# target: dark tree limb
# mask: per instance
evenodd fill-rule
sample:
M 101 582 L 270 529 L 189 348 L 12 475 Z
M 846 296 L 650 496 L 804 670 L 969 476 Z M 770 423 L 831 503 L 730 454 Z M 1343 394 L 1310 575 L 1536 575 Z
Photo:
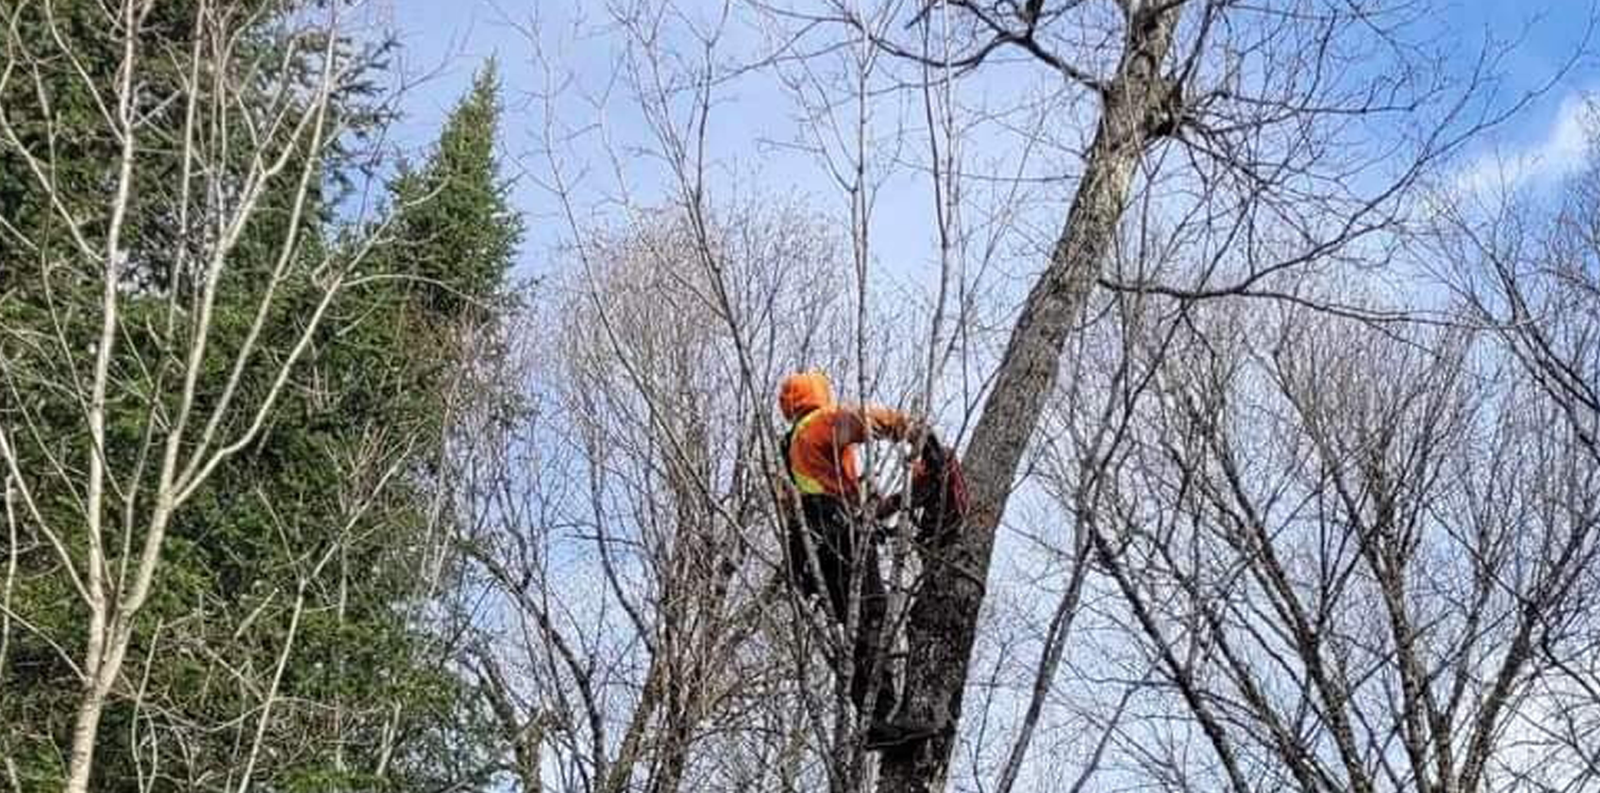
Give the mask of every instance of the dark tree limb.
M 907 627 L 908 652 L 905 708 L 913 718 L 948 726 L 939 736 L 905 751 L 884 754 L 879 791 L 905 793 L 942 790 L 947 775 L 996 532 L 1024 452 L 1058 375 L 1059 362 L 1070 327 L 1078 320 L 1099 277 L 1125 207 L 1134 172 L 1142 157 L 1152 128 L 1151 117 L 1163 108 L 1171 88 L 1160 72 L 1171 45 L 1180 7 L 1173 4 L 1131 15 L 1117 72 L 1103 91 L 1102 113 L 1078 188 L 1048 265 L 1030 292 L 1011 335 L 995 381 L 964 460 L 972 496 L 972 511 L 957 541 L 929 558 L 923 586 L 910 610 Z

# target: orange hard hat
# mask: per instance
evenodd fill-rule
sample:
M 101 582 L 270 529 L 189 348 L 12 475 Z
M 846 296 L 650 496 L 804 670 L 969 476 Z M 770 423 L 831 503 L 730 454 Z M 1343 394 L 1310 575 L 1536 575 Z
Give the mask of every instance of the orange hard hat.
M 833 402 L 833 397 L 831 383 L 826 375 L 820 371 L 808 371 L 789 375 L 781 382 L 779 390 L 779 407 L 786 420 L 793 420 L 811 410 L 827 406 Z

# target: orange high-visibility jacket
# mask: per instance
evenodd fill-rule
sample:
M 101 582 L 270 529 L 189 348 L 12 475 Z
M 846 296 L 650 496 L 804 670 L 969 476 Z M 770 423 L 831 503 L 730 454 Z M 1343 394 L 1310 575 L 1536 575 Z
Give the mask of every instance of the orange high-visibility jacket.
M 875 438 L 908 440 L 911 423 L 906 415 L 896 410 L 877 406 L 845 407 L 834 403 L 830 384 L 826 376 L 818 372 L 809 372 L 786 377 L 780 389 L 780 408 L 786 418 L 793 422 L 788 447 L 788 468 L 797 488 L 803 495 L 822 494 L 853 501 L 858 495 L 859 469 L 855 446 Z

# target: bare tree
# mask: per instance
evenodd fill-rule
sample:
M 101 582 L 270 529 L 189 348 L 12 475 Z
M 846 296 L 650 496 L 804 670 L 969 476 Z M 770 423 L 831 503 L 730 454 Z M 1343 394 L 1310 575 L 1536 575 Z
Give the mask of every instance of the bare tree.
M 1523 755 L 1521 733 L 1544 716 L 1539 684 L 1553 673 L 1536 649 L 1562 635 L 1596 545 L 1579 447 L 1537 431 L 1547 408 L 1526 408 L 1527 384 L 1480 369 L 1482 340 L 1465 333 L 1383 333 L 1304 324 L 1305 315 L 1293 313 L 1258 323 L 1224 319 L 1174 373 L 1151 406 L 1151 434 L 1119 495 L 1106 508 L 1115 528 L 1095 534 L 1096 554 L 1119 590 L 1163 677 L 1213 746 L 1223 784 L 1243 789 L 1255 781 L 1298 789 L 1419 790 L 1543 789 L 1537 775 L 1554 754 Z
M 463 542 L 489 596 L 507 615 L 485 624 L 485 641 L 473 660 L 508 731 L 520 736 L 518 768 L 538 762 L 562 789 L 601 790 L 767 787 L 806 773 L 795 765 L 812 752 L 792 742 L 814 728 L 806 704 L 814 679 L 793 680 L 785 663 L 789 619 L 767 451 L 774 433 L 764 412 L 757 414 L 733 333 L 740 333 L 763 395 L 792 363 L 793 347 L 842 350 L 823 328 L 838 305 L 806 287 L 833 266 L 834 238 L 799 210 L 755 202 L 710 228 L 712 253 L 725 271 L 725 304 L 696 265 L 698 232 L 676 211 L 647 212 L 623 230 L 585 229 L 576 267 L 512 336 L 522 353 L 512 369 L 534 401 L 531 414 L 515 423 L 479 425 L 462 439 L 458 490 L 474 526 Z
M 1081 610 L 1125 640 L 1112 696 L 1092 715 L 1081 788 L 1109 754 L 1172 787 L 1475 787 L 1517 702 L 1494 702 L 1492 676 L 1462 659 L 1491 642 L 1472 627 L 1467 656 L 1405 662 L 1441 607 L 1416 597 L 1407 541 L 1349 527 L 1397 520 L 1371 514 L 1371 490 L 1400 505 L 1396 481 L 1438 483 L 1455 445 L 1509 393 L 1466 389 L 1482 339 L 1390 330 L 1402 318 L 1455 323 L 1374 298 L 1360 274 L 1394 266 L 1425 180 L 1470 138 L 1518 110 L 1537 91 L 1502 102 L 1484 92 L 1507 48 L 1492 41 L 1467 64 L 1426 44 L 1427 4 L 1284 3 L 1258 6 L 1196 1 L 1164 3 L 752 3 L 770 50 L 750 64 L 719 61 L 731 13 L 725 4 L 704 15 L 664 2 L 612 8 L 623 76 L 588 101 L 616 184 L 593 204 L 631 224 L 659 223 L 677 251 L 653 267 L 697 296 L 732 346 L 727 385 L 747 402 L 734 412 L 760 427 L 775 348 L 757 346 L 727 287 L 739 281 L 722 246 L 712 124 L 721 88 L 751 73 L 766 73 L 795 100 L 801 132 L 786 145 L 815 155 L 842 198 L 854 271 L 829 285 L 850 298 L 855 392 L 871 394 L 870 329 L 885 322 L 870 299 L 874 191 L 925 132 L 936 222 L 940 281 L 926 341 L 907 368 L 917 403 L 935 412 L 947 359 L 994 377 L 962 378 L 962 408 L 983 404 L 964 457 L 977 509 L 950 548 L 902 548 L 890 565 L 909 585 L 901 667 L 911 715 L 950 728 L 916 750 L 882 755 L 881 790 L 943 789 L 960 738 L 998 530 L 1014 493 L 1037 482 L 1060 505 L 1062 595 L 1042 626 L 1037 663 L 1028 663 L 1023 725 L 996 771 L 1003 789 L 1017 785 Z M 547 128 L 539 134 L 540 182 L 556 199 L 598 315 L 585 323 L 595 355 L 571 425 L 589 462 L 631 447 L 662 456 L 627 494 L 662 515 L 716 515 L 675 511 L 707 467 L 697 389 L 672 390 L 644 372 L 693 370 L 677 345 L 703 349 L 706 340 L 665 319 L 611 326 L 609 304 L 606 242 L 575 197 L 587 172 L 567 154 L 585 126 L 549 109 L 569 81 L 552 69 L 542 94 Z M 1236 416 L 1240 372 L 1250 373 L 1249 395 L 1297 412 L 1293 432 L 1325 439 L 1312 482 L 1300 463 L 1280 462 L 1276 491 L 1263 495 L 1237 468 L 1271 425 L 1260 415 Z M 616 621 L 640 643 L 611 650 L 629 663 L 637 701 L 658 708 L 655 670 L 672 669 L 698 698 L 716 685 L 668 662 L 645 637 L 668 586 L 647 593 L 605 569 Z M 1313 353 L 1346 345 L 1408 369 L 1392 382 L 1352 373 L 1350 388 L 1393 386 L 1388 414 L 1327 403 Z M 1021 94 L 1031 124 L 961 104 L 962 81 L 1031 65 L 1047 78 L 1041 95 Z M 1296 545 L 1255 512 L 1338 481 L 1351 497 L 1325 492 L 1327 547 Z M 1478 613 L 1500 629 L 1517 622 L 1506 604 L 1535 591 L 1565 603 L 1574 569 L 1557 553 L 1551 570 L 1486 597 Z M 1055 150 L 1060 161 L 985 174 L 980 125 L 1022 127 L 1021 147 Z M 1043 262 L 1013 316 L 1003 286 L 977 283 L 1001 246 L 1017 245 Z M 588 714 L 589 774 L 636 757 L 627 736 L 658 733 L 632 709 L 620 742 L 604 738 L 602 708 Z M 1324 646 L 1316 621 L 1370 616 L 1380 604 L 1386 621 L 1342 628 L 1351 637 L 1384 627 L 1393 642 L 1351 670 L 1358 648 Z M 1307 605 L 1298 568 L 1260 557 L 1276 541 L 1293 547 L 1295 563 L 1325 552 L 1332 597 Z M 843 790 L 873 785 L 873 763 L 834 731 L 830 781 Z M 641 212 L 629 157 L 643 153 L 662 169 L 655 187 L 675 209 L 662 216 Z M 981 179 L 1005 185 L 985 243 L 967 223 L 970 185 Z M 1409 710 L 1353 702 L 1366 677 L 1392 662 L 1394 690 L 1422 704 Z M 614 142 L 613 90 L 646 121 L 643 141 Z M 925 126 L 908 133 L 874 98 L 909 96 L 920 100 Z M 1425 690 L 1442 668 L 1454 676 L 1459 703 L 1427 710 Z M 1187 715 L 1143 747 L 1157 719 L 1136 716 L 1148 702 Z M 1010 329 L 993 362 L 974 329 L 981 321 Z M 636 549 L 663 583 L 679 557 Z M 1307 339 L 1341 326 L 1330 317 L 1367 323 L 1338 341 Z M 1410 509 L 1473 500 L 1429 490 Z M 1237 303 L 1289 313 L 1255 324 Z M 948 337 L 944 330 L 948 287 L 962 291 Z M 1527 657 L 1504 659 L 1512 683 L 1533 668 Z M 597 663 L 558 651 L 551 666 L 592 668 Z M 1555 525 L 1549 533 L 1584 546 L 1583 531 Z M 686 547 L 685 537 L 662 528 L 660 547 Z M 615 423 L 642 435 L 614 448 Z M 1204 761 L 1183 760 L 1196 740 L 1209 747 Z M 978 742 L 993 742 L 987 701 Z M 1277 690 L 1293 681 L 1307 686 L 1298 700 Z M 1358 568 L 1376 584 L 1347 589 Z M 1025 200 L 1004 190 L 1042 182 Z M 803 659 L 809 651 L 798 638 L 784 649 Z M 1027 201 L 1047 218 L 1017 218 Z M 758 439 L 734 451 L 766 454 Z M 970 297 L 981 285 L 995 306 Z
M 1594 395 L 1600 363 L 1594 340 L 1600 303 L 1592 263 L 1595 249 L 1596 175 L 1592 165 L 1560 185 L 1555 201 L 1542 201 L 1509 183 L 1460 187 L 1436 196 L 1437 219 L 1428 252 L 1444 257 L 1435 271 L 1459 302 L 1466 320 L 1481 326 L 1498 342 L 1510 366 L 1526 379 L 1523 410 L 1534 416 L 1546 457 L 1558 453 L 1565 467 L 1544 473 L 1548 488 L 1585 487 L 1598 461 L 1595 442 L 1600 412 Z M 1526 776 L 1526 785 L 1553 778 L 1549 784 L 1582 785 L 1595 776 L 1593 744 L 1577 738 L 1595 719 L 1595 678 L 1590 657 L 1594 632 L 1593 613 L 1585 606 L 1596 584 L 1585 544 L 1580 541 L 1570 549 L 1573 563 L 1590 567 L 1574 569 L 1554 602 L 1540 604 L 1547 612 L 1529 633 L 1528 664 L 1542 671 L 1507 687 L 1533 700 L 1539 717 L 1526 719 L 1524 743 L 1543 760 L 1544 778 L 1518 767 L 1509 773 Z M 1545 499 L 1556 498 L 1567 521 L 1592 520 L 1590 498 L 1554 492 Z M 1533 513 L 1547 521 L 1555 515 L 1547 509 Z
M 1096 118 L 1058 234 L 1013 326 L 965 456 L 975 504 L 960 543 L 932 561 L 908 621 L 910 710 L 923 721 L 957 724 L 997 527 L 1056 377 L 1066 341 L 1097 286 L 1189 298 L 1282 293 L 1272 288 L 1285 273 L 1327 267 L 1362 242 L 1394 229 L 1420 174 L 1506 110 L 1484 104 L 1475 89 L 1494 65 L 1493 49 L 1464 80 L 1452 84 L 1435 65 L 1439 56 L 1407 41 L 1420 6 L 1393 8 L 1312 4 L 1247 8 L 1225 3 L 1129 3 L 1114 6 L 1031 3 L 1009 7 L 956 3 L 916 7 L 894 4 L 863 10 L 841 4 L 823 13 L 784 7 L 802 33 L 834 23 L 851 45 L 865 41 L 915 65 L 971 71 L 1015 53 L 1060 78 L 1061 91 L 1087 98 Z M 1106 269 L 1136 185 L 1147 192 L 1165 184 L 1195 197 L 1161 202 L 1159 210 L 1194 235 L 1187 246 L 1200 260 L 1193 266 L 1126 281 Z M 883 790 L 925 790 L 942 788 L 954 741 L 954 730 L 911 753 L 885 756 Z M 1341 127 L 1403 117 L 1426 118 L 1417 134 L 1375 148 L 1344 135 Z M 943 52 L 898 40 L 901 30 L 933 25 L 948 43 Z M 1335 76 L 1361 62 L 1383 74 L 1372 81 L 1348 81 Z M 1375 166 L 1396 156 L 1405 164 L 1379 177 Z

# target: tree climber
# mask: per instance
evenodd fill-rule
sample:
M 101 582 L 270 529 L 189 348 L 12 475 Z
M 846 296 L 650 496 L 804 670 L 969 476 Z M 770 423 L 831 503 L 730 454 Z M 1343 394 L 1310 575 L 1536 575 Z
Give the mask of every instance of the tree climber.
M 857 630 L 852 639 L 853 671 L 850 698 L 864 717 L 869 697 L 876 691 L 866 738 L 868 748 L 885 748 L 921 741 L 935 734 L 938 727 L 892 718 L 899 700 L 883 654 L 887 599 L 875 542 L 876 521 L 893 513 L 894 504 L 869 516 L 861 490 L 856 447 L 873 439 L 914 442 L 924 433 L 918 422 L 898 410 L 875 406 L 847 407 L 835 403 L 830 382 L 824 373 L 813 371 L 789 375 L 779 389 L 779 408 L 790 425 L 783 448 L 789 477 L 799 495 L 799 510 L 791 510 L 786 548 L 787 567 L 796 586 L 807 596 L 826 590 L 829 614 L 841 627 L 846 626 L 852 574 L 861 575 Z

